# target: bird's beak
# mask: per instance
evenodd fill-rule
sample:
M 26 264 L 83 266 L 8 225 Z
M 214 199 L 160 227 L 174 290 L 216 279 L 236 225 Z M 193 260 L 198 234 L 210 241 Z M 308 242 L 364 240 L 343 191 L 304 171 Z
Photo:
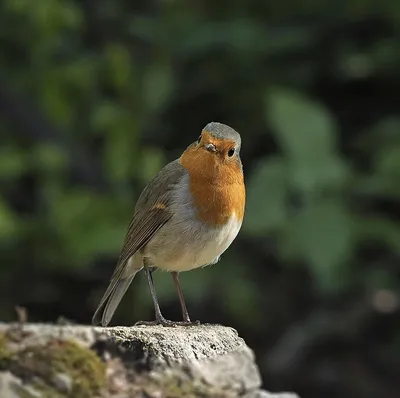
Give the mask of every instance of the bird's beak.
M 208 143 L 210 144 L 206 144 L 205 147 L 208 151 L 216 153 L 214 152 L 216 152 L 216 148 L 214 144 Z

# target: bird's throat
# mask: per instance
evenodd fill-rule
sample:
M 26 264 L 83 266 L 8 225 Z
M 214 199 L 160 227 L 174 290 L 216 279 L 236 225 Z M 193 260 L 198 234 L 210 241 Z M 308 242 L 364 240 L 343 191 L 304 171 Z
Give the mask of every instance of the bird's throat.
M 188 171 L 189 177 L 189 188 L 192 195 L 194 204 L 197 210 L 197 215 L 200 220 L 214 226 L 221 226 L 225 224 L 234 216 L 240 221 L 243 219 L 245 206 L 245 188 L 243 174 L 241 165 L 239 161 L 225 161 L 219 158 L 218 155 L 196 148 L 188 148 L 183 154 L 180 159 L 180 163 Z

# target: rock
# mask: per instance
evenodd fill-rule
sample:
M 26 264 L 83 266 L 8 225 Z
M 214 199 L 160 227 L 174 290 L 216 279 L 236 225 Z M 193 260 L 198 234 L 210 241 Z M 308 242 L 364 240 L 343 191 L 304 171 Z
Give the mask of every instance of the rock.
M 35 390 L 31 386 L 23 384 L 21 380 L 16 377 L 10 372 L 6 371 L 7 372 L 0 372 L 0 397 L 5 398 L 22 398 L 20 397 L 29 398 L 39 398 L 42 396 L 40 392 Z
M 248 391 L 259 387 L 261 383 L 260 375 L 254 360 L 254 354 L 240 337 L 234 329 L 215 325 L 204 325 L 188 328 L 167 328 L 160 326 L 152 327 L 108 328 L 105 332 L 120 345 L 127 348 L 136 354 L 138 360 L 151 369 L 158 367 L 184 368 L 186 373 L 193 379 L 202 380 L 207 384 L 223 389 L 227 388 L 237 391 Z
M 296 394 L 292 393 L 271 393 L 266 391 L 260 390 L 247 394 L 241 398 L 298 398 L 300 397 Z
M 72 379 L 70 378 L 72 377 L 67 374 L 63 373 L 57 373 L 52 377 L 52 382 L 57 389 L 61 392 L 65 393 L 69 393 L 72 391 L 73 383 Z
M 83 398 L 98 395 L 115 398 L 124 396 L 137 397 L 143 396 L 156 397 L 201 397 L 285 398 L 299 398 L 293 394 L 274 394 L 261 390 L 261 377 L 252 351 L 234 329 L 217 325 L 202 325 L 190 327 L 176 327 L 168 328 L 160 326 L 113 327 L 105 328 L 75 325 L 50 325 L 34 324 L 12 325 L 0 323 L 0 335 L 6 336 L 0 341 L 7 341 L 7 353 L 14 350 L 13 360 L 3 361 L 9 364 L 10 376 L 20 382 L 19 376 L 28 381 L 39 378 L 48 388 L 52 388 L 67 395 L 79 388 L 79 393 Z M 79 358 L 73 361 L 68 359 L 68 355 L 73 355 Z M 31 363 L 36 359 L 41 364 L 37 366 Z M 31 362 L 29 366 L 25 366 L 26 358 Z M 2 361 L 0 344 L 0 371 Z M 76 363 L 80 365 L 79 369 L 71 365 Z M 1 393 L 0 397 L 9 397 Z M 50 359 L 44 361 L 43 357 Z

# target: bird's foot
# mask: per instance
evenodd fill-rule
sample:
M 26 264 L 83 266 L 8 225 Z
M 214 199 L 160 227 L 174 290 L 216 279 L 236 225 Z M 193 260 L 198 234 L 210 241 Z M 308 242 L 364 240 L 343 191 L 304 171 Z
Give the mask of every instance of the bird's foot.
M 161 325 L 165 327 L 190 326 L 196 326 L 200 325 L 200 321 L 192 321 L 188 320 L 180 321 L 172 321 L 168 320 L 163 317 L 161 317 L 153 321 L 139 321 L 135 323 L 135 326 L 152 326 Z
M 185 320 L 178 322 L 177 321 L 178 325 L 185 326 L 199 326 L 201 324 L 199 320 L 193 321 L 191 321 L 189 317 L 185 318 L 183 319 Z

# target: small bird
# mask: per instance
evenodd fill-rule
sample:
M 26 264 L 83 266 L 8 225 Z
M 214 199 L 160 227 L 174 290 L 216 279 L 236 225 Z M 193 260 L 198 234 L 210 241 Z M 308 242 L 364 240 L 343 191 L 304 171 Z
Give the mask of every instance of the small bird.
M 120 301 L 137 273 L 143 269 L 147 278 L 154 307 L 156 320 L 152 321 L 140 321 L 135 324 L 172 326 L 181 325 L 188 326 L 200 323 L 191 321 L 186 306 L 179 280 L 179 273 L 217 263 L 222 253 L 230 246 L 240 230 L 244 215 L 246 197 L 242 163 L 240 158 L 241 136 L 232 128 L 222 123 L 212 122 L 205 126 L 197 140 L 187 147 L 179 159 L 174 160 L 157 173 L 144 189 L 137 202 L 116 267 L 107 290 L 103 296 L 92 320 L 94 324 L 108 325 Z M 154 285 L 152 274 L 155 269 L 168 270 L 172 275 L 179 299 L 182 313 L 183 321 L 175 322 L 165 319 L 161 312 Z

